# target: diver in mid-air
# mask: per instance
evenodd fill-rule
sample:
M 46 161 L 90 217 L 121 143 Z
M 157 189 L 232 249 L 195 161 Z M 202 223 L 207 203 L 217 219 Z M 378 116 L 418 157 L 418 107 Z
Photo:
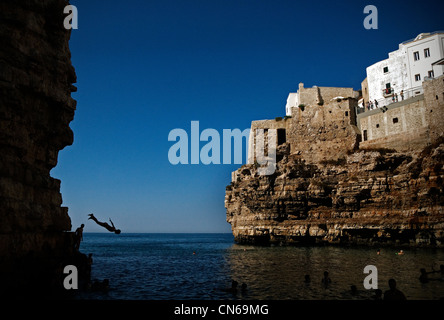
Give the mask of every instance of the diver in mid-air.
M 107 229 L 108 231 L 113 232 L 116 234 L 120 234 L 121 232 L 121 230 L 120 229 L 116 229 L 111 219 L 109 219 L 111 224 L 110 226 L 107 222 L 102 222 L 98 221 L 96 217 L 91 213 L 90 215 L 89 213 L 89 218 L 87 219 L 91 219 L 94 221 L 99 225 Z

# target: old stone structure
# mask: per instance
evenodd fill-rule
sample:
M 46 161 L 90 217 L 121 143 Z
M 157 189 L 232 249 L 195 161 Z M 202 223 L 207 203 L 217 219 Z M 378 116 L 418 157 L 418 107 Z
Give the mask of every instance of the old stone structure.
M 301 105 L 322 105 L 330 103 L 334 99 L 339 97 L 346 98 L 358 98 L 359 93 L 352 88 L 328 87 L 322 87 L 314 86 L 311 88 L 304 88 L 304 83 L 299 83 L 299 87 L 297 93 L 290 93 L 287 99 L 286 110 L 286 115 L 291 117 L 293 108 L 298 107 Z
M 60 181 L 50 176 L 50 170 L 57 165 L 58 152 L 66 146 L 73 143 L 73 134 L 68 124 L 73 119 L 76 102 L 71 97 L 71 92 L 77 89 L 71 84 L 76 82 L 75 71 L 71 64 L 69 46 L 70 31 L 63 27 L 65 0 L 43 0 L 21 1 L 4 0 L 0 2 L 0 71 L 0 267 L 0 294 L 14 295 L 16 292 L 22 295 L 28 293 L 49 294 L 62 286 L 63 267 L 68 264 L 79 264 L 86 257 L 74 250 L 74 235 L 71 231 L 71 222 L 66 208 L 61 206 Z
M 316 162 L 341 158 L 348 152 L 357 149 L 360 139 L 360 133 L 356 125 L 356 113 L 357 102 L 355 98 L 339 98 L 331 100 L 328 104 L 322 105 L 315 103 L 297 107 L 292 107 L 292 116 L 282 119 L 253 121 L 251 126 L 248 157 L 249 163 L 254 163 L 256 151 L 255 137 L 258 129 L 268 130 L 273 129 L 277 129 L 277 144 L 278 146 L 286 142 L 290 148 L 290 152 L 302 155 L 305 159 Z M 333 88 L 329 88 L 329 92 L 337 97 L 334 92 Z M 343 88 L 338 88 L 337 94 L 341 92 Z
M 288 129 L 287 140 L 290 145 L 290 152 L 301 156 L 308 161 L 316 163 L 321 161 L 336 160 L 344 157 L 345 154 L 357 149 L 360 138 L 360 133 L 356 126 L 356 117 L 355 113 L 357 102 L 355 98 L 348 98 L 346 99 L 338 99 L 322 106 L 318 105 L 307 105 L 306 107 L 293 110 L 293 115 L 288 121 L 289 124 Z
M 428 137 L 428 126 L 425 115 L 426 113 L 423 95 L 408 100 L 390 104 L 384 113 L 382 109 L 377 109 L 358 115 L 359 126 L 362 133 L 362 141 L 359 146 L 362 148 L 384 148 L 395 149 L 399 151 L 414 150 L 425 147 L 431 141 Z
M 429 137 L 430 141 L 436 140 L 444 135 L 444 75 L 443 75 L 434 79 L 430 79 L 423 82 L 424 92 L 425 114 L 425 118 L 429 128 Z
M 251 162 L 234 172 L 232 182 L 226 189 L 225 206 L 227 210 L 227 220 L 231 225 L 236 241 L 243 243 L 263 244 L 278 243 L 290 244 L 323 243 L 385 245 L 423 245 L 444 246 L 444 198 L 443 181 L 444 177 L 443 104 L 444 93 L 441 77 L 424 83 L 424 96 L 393 104 L 384 112 L 380 109 L 358 116 L 358 123 L 355 117 L 357 101 L 351 97 L 333 99 L 321 105 L 314 98 L 310 104 L 299 107 L 292 107 L 292 116 L 281 119 L 257 121 L 252 122 L 252 135 L 259 129 L 285 130 L 285 139 L 278 139 L 276 171 L 271 175 L 258 174 L 258 165 Z M 254 145 L 250 140 L 249 158 L 254 157 Z
M 363 149 L 370 148 L 385 148 L 394 149 L 398 151 L 413 151 L 425 147 L 441 136 L 443 136 L 444 104 L 444 75 L 440 77 L 423 81 L 424 94 L 394 103 L 383 109 L 381 108 L 362 113 L 357 116 L 358 127 L 362 133 L 362 141 L 359 147 Z

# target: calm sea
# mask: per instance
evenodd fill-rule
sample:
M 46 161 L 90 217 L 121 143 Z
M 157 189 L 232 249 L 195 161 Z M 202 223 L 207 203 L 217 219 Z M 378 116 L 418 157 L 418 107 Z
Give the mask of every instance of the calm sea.
M 88 292 L 79 295 L 83 299 L 180 300 L 258 299 L 263 300 L 302 299 L 306 300 L 321 299 L 329 300 L 344 299 L 371 299 L 374 294 L 374 290 L 366 290 L 363 285 L 364 278 L 368 275 L 363 273 L 365 265 L 373 265 L 377 267 L 379 288 L 384 291 L 388 289 L 387 280 L 393 278 L 397 281 L 398 287 L 409 299 L 438 299 L 444 297 L 444 279 L 439 273 L 429 274 L 430 281 L 424 284 L 419 281 L 420 268 L 424 268 L 428 271 L 439 270 L 439 265 L 444 263 L 444 249 L 404 249 L 404 255 L 397 255 L 399 248 L 382 248 L 379 256 L 376 248 L 312 247 L 259 247 L 235 244 L 231 234 L 119 234 L 85 233 L 80 249 L 84 254 L 93 253 L 92 279 L 109 279 L 111 288 L 108 293 Z M 321 282 L 324 271 L 328 271 L 332 282 L 326 288 Z M 235 293 L 228 290 L 233 279 L 239 283 L 239 290 Z M 312 279 L 309 284 L 304 283 L 304 277 L 308 273 Z M 355 295 L 351 293 L 351 285 L 356 285 L 358 291 Z M 241 283 L 248 285 L 246 290 L 240 290 Z

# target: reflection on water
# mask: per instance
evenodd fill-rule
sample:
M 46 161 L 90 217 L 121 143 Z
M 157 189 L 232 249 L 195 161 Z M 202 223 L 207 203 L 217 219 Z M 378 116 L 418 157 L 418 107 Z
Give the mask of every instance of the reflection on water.
M 435 279 L 423 285 L 419 280 L 420 269 L 424 268 L 428 271 L 439 270 L 439 265 L 444 263 L 444 250 L 420 249 L 404 249 L 405 255 L 395 255 L 398 249 L 384 248 L 377 255 L 377 248 L 311 247 L 259 247 L 233 244 L 233 237 L 229 234 L 124 234 L 117 236 L 110 234 L 85 234 L 81 247 L 82 253 L 93 253 L 92 278 L 102 280 L 106 278 L 110 281 L 111 290 L 105 294 L 87 292 L 79 297 L 85 299 L 186 300 L 255 299 L 302 299 L 324 299 L 328 300 L 345 299 L 370 299 L 374 294 L 373 290 L 365 290 L 363 286 L 364 279 L 367 275 L 363 273 L 365 265 L 373 265 L 377 267 L 379 279 L 379 288 L 384 291 L 388 289 L 388 279 L 395 278 L 399 289 L 410 299 L 438 299 L 444 296 L 444 281 L 438 273 L 429 276 Z M 328 271 L 332 282 L 325 288 L 321 283 L 324 271 Z M 232 279 L 239 283 L 237 292 L 233 294 L 230 289 Z M 311 283 L 305 285 L 303 277 L 308 274 L 311 278 Z M 350 289 L 354 284 L 358 292 L 353 296 Z M 241 286 L 244 282 L 248 289 L 242 293 Z
M 388 280 L 392 278 L 396 279 L 398 288 L 406 295 L 407 299 L 438 299 L 444 297 L 444 280 L 439 273 L 431 274 L 429 283 L 423 284 L 419 281 L 420 268 L 425 268 L 429 271 L 439 270 L 439 265 L 444 263 L 444 254 L 442 250 L 424 249 L 405 249 L 403 255 L 397 255 L 397 249 L 391 248 L 381 249 L 379 256 L 375 248 L 310 247 L 259 247 L 239 245 L 233 245 L 227 252 L 226 259 L 230 269 L 231 277 L 240 283 L 246 283 L 248 287 L 248 292 L 239 298 L 252 299 L 372 299 L 374 291 L 365 289 L 363 285 L 364 278 L 369 274 L 364 274 L 364 266 L 369 265 L 377 266 L 378 276 L 378 286 L 383 292 L 388 289 Z M 321 282 L 324 271 L 328 271 L 332 281 L 326 288 Z M 311 282 L 307 284 L 304 280 L 306 274 L 310 275 Z M 352 284 L 357 287 L 357 291 L 352 294 L 351 289 Z

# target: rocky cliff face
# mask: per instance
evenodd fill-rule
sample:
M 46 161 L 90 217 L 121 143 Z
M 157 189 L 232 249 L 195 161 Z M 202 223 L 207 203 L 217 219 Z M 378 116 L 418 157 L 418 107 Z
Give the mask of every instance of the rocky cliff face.
M 2 288 L 33 288 L 40 291 L 48 287 L 55 279 L 55 275 L 61 276 L 61 265 L 63 260 L 70 259 L 74 256 L 72 232 L 65 232 L 71 230 L 71 223 L 66 208 L 61 207 L 60 181 L 50 176 L 50 170 L 57 165 L 58 152 L 73 141 L 73 134 L 69 126 L 74 116 L 76 102 L 70 97 L 75 88 L 72 83 L 76 82 L 75 71 L 71 64 L 69 46 L 70 31 L 63 27 L 65 0 L 31 0 L 23 1 L 1 0 L 0 7 L 0 153 L 0 264 Z
M 441 139 L 433 145 L 421 151 L 409 153 L 399 153 L 388 150 L 361 150 L 350 152 L 342 158 L 315 162 L 308 160 L 297 154 L 290 154 L 288 145 L 280 145 L 276 172 L 270 176 L 259 176 L 255 165 L 245 165 L 236 171 L 234 180 L 226 189 L 225 205 L 227 210 L 227 220 L 231 225 L 235 240 L 240 243 L 267 244 L 273 243 L 296 244 L 330 243 L 341 244 L 372 244 L 377 245 L 392 244 L 444 246 L 444 192 L 443 187 L 444 141 Z

